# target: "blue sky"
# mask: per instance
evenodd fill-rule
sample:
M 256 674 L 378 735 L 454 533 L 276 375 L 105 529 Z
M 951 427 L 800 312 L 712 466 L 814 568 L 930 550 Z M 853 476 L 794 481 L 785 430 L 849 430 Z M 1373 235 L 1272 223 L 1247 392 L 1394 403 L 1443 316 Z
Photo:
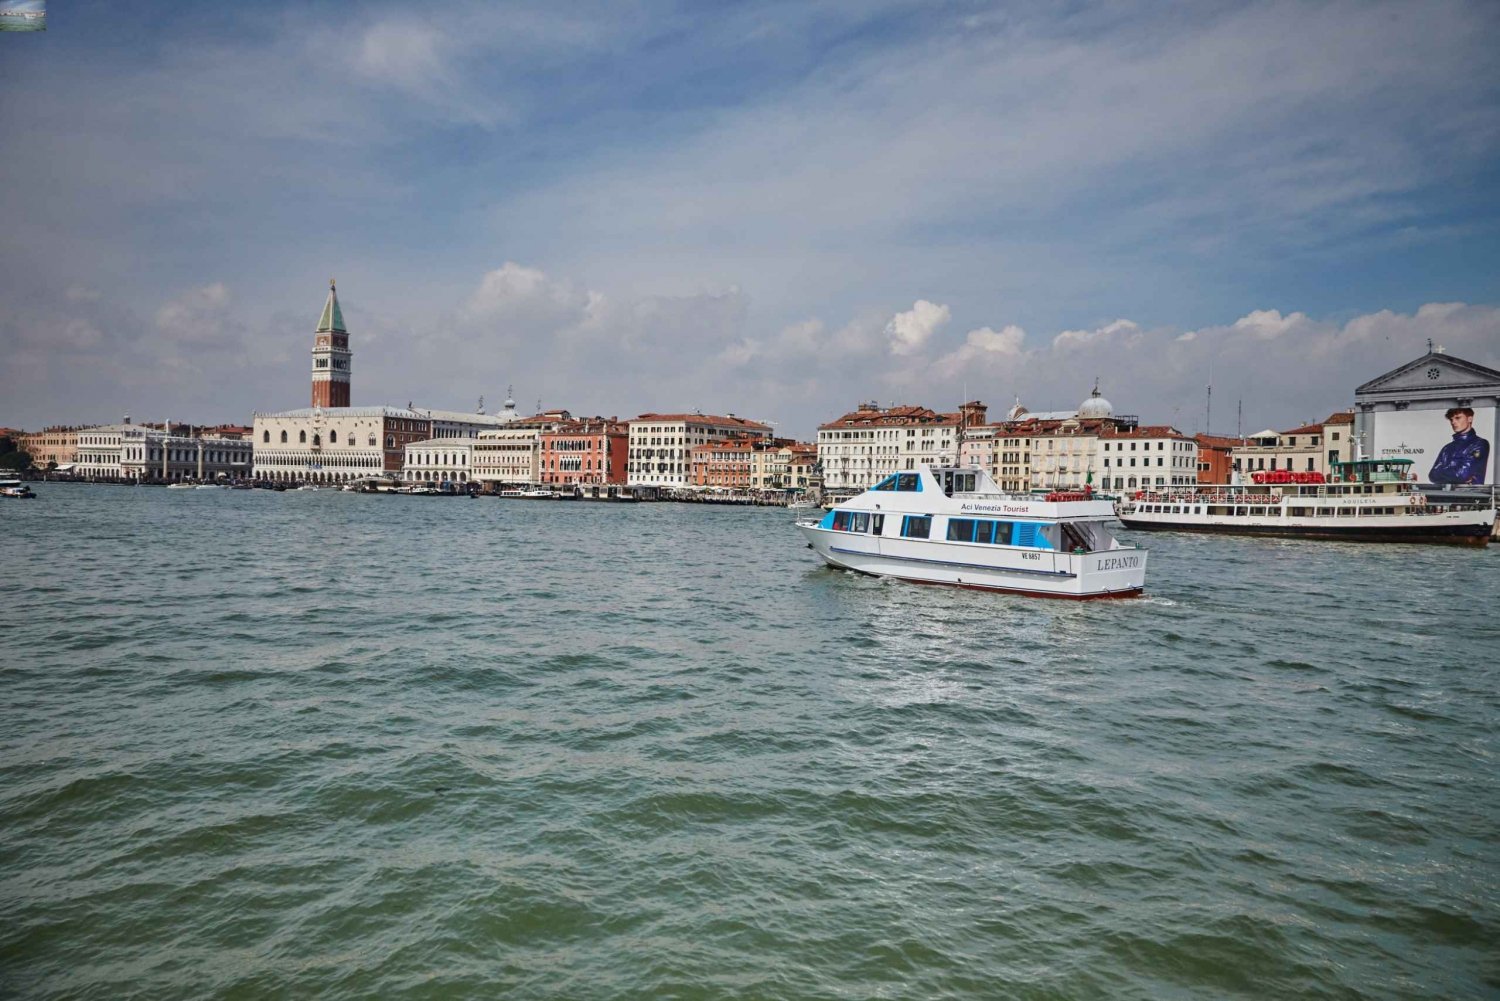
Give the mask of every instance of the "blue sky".
M 1500 367 L 1498 9 L 1492 4 L 1082 4 L 746 3 L 718 5 L 641 4 L 140 4 L 126 20 L 102 2 L 51 10 L 46 35 L 8 36 L 0 54 L 0 151 L 7 165 L 0 228 L 0 424 L 148 418 L 247 420 L 251 411 L 306 405 L 310 339 L 328 277 L 337 276 L 355 352 L 354 400 L 470 409 L 480 395 L 610 415 L 692 408 L 764 418 L 800 437 L 864 399 L 951 407 L 964 396 L 1046 410 L 1076 404 L 1098 377 L 1118 409 L 1198 431 L 1211 369 L 1218 431 L 1242 399 L 1248 426 L 1292 425 L 1349 404 L 1354 385 L 1424 351 L 1427 336 L 1471 360 Z

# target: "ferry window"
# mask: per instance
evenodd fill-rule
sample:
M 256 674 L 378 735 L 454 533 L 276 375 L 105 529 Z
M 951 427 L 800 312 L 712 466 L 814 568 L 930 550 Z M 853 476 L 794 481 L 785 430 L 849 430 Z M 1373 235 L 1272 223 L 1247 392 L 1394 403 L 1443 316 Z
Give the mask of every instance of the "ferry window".
M 902 473 L 897 475 L 897 483 L 896 490 L 904 492 L 919 492 L 921 488 L 919 475 L 915 473 Z
M 872 516 L 872 534 L 877 535 L 883 535 L 883 524 L 884 514 L 876 514 Z
M 893 475 L 886 478 L 876 485 L 873 489 L 880 491 L 893 491 L 897 489 L 897 483 L 898 477 Z
M 903 517 L 902 533 L 903 537 L 927 539 L 930 535 L 931 516 L 916 516 L 908 515 Z
M 831 528 L 836 531 L 849 531 L 850 516 L 850 512 L 842 511 L 836 511 L 834 515 Z
M 857 513 L 852 515 L 851 522 L 851 531 L 858 533 L 867 533 L 869 526 L 869 514 L 865 513 Z
M 975 524 L 975 530 L 974 541 L 979 543 L 990 544 L 994 543 L 994 534 L 995 522 L 989 521 L 977 521 Z
M 960 541 L 969 542 L 973 541 L 975 521 L 967 519 L 950 519 L 948 523 L 947 537 L 948 541 Z
M 994 522 L 994 544 L 1001 545 L 1008 545 L 1012 544 L 1014 524 L 1010 522 Z

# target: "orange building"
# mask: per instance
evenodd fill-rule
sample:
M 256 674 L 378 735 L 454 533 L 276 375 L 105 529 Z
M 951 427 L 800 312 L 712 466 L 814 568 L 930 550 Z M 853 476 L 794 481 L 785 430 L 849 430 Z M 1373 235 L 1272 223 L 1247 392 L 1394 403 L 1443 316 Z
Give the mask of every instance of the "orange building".
M 688 484 L 698 488 L 717 487 L 734 490 L 749 490 L 751 485 L 753 456 L 757 450 L 766 447 L 768 443 L 763 438 L 739 437 L 693 446 L 689 454 L 690 469 Z
M 539 434 L 539 480 L 542 485 L 562 485 L 625 484 L 628 449 L 628 425 L 616 418 L 595 417 L 575 420 L 560 420 Z
M 1197 480 L 1198 484 L 1220 485 L 1230 483 L 1233 470 L 1232 450 L 1245 444 L 1243 439 L 1199 433 L 1193 436 L 1198 446 L 1198 471 Z

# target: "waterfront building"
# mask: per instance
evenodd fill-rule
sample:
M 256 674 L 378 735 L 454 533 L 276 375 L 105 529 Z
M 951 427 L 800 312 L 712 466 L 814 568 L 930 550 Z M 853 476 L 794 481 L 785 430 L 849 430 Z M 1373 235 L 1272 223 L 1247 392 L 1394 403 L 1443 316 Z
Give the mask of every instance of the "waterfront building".
M 1232 450 L 1247 443 L 1244 438 L 1219 436 L 1204 433 L 1193 435 L 1198 449 L 1198 470 L 1197 483 L 1207 485 L 1221 485 L 1231 483 L 1233 470 Z
M 1267 430 L 1248 436 L 1243 444 L 1236 444 L 1231 450 L 1231 463 L 1234 471 L 1243 474 L 1259 471 L 1277 471 L 1318 472 L 1327 476 L 1333 473 L 1335 463 L 1348 461 L 1353 458 L 1353 412 L 1335 412 L 1324 421 L 1302 425 L 1285 431 Z
M 513 426 L 502 429 L 493 429 L 477 434 L 470 451 L 471 478 L 492 492 L 508 487 L 521 488 L 540 484 L 539 442 L 542 430 L 536 427 Z
M 801 492 L 820 493 L 823 488 L 823 479 L 817 453 L 817 445 L 806 443 L 798 443 L 788 447 L 790 454 L 787 460 L 787 479 L 785 489 Z
M 690 486 L 692 470 L 691 451 L 694 447 L 740 437 L 770 438 L 770 426 L 733 415 L 673 414 L 647 413 L 629 421 L 627 475 L 628 484 L 680 488 Z
M 977 401 L 963 405 L 958 412 L 940 413 L 924 407 L 903 405 L 884 408 L 873 402 L 859 404 L 857 409 L 819 427 L 817 449 L 823 471 L 824 489 L 836 497 L 848 497 L 868 489 L 892 472 L 911 470 L 922 464 L 952 464 L 958 460 L 961 429 L 966 425 L 978 426 L 985 424 L 985 406 Z
M 124 436 L 140 429 L 125 423 L 84 428 L 78 432 L 78 446 L 73 474 L 81 479 L 114 482 L 123 481 L 122 452 Z
M 79 428 L 72 426 L 52 426 L 37 432 L 21 432 L 13 437 L 17 448 L 27 452 L 36 468 L 46 470 L 75 464 L 78 446 Z
M 689 485 L 698 489 L 714 488 L 744 492 L 750 490 L 752 461 L 760 441 L 749 437 L 739 437 L 710 442 L 695 446 L 689 452 Z
M 206 481 L 247 478 L 252 468 L 252 442 L 240 438 L 198 433 L 189 425 L 180 426 L 185 433 L 173 434 L 170 423 L 163 429 L 131 423 L 125 423 L 79 429 L 77 433 L 78 447 L 75 460 L 66 471 L 80 479 L 111 482 L 175 482 L 185 480 Z
M 1442 348 L 1429 345 L 1427 354 L 1362 384 L 1356 389 L 1353 434 L 1362 458 L 1379 459 L 1407 458 L 1413 460 L 1412 472 L 1423 482 L 1495 484 L 1500 478 L 1500 371 L 1447 354 Z M 1475 468 L 1464 470 L 1461 478 L 1454 478 L 1452 463 L 1441 462 L 1445 448 L 1451 453 L 1460 442 L 1448 412 L 1455 409 L 1472 411 L 1472 416 L 1463 415 L 1462 420 L 1471 425 L 1461 433 Z M 1484 461 L 1471 455 L 1478 449 Z
M 806 445 L 789 439 L 773 439 L 752 452 L 750 458 L 750 486 L 752 490 L 769 491 L 794 491 L 798 489 L 793 479 L 792 464 L 799 448 L 811 450 L 815 456 L 815 446 Z
M 402 476 L 407 481 L 419 483 L 423 482 L 468 484 L 472 476 L 472 450 L 478 438 L 436 437 L 405 445 Z
M 1192 486 L 1198 482 L 1198 446 L 1194 439 L 1169 426 L 1139 426 L 1128 428 L 1103 427 L 1098 434 L 1099 450 L 1095 487 L 1117 491 L 1146 488 Z
M 253 415 L 254 478 L 285 483 L 337 484 L 369 476 L 399 475 L 404 467 L 405 446 L 431 438 L 431 420 L 413 409 L 383 406 L 328 408 L 316 407 Z
M 540 483 L 547 486 L 565 486 L 615 484 L 625 484 L 628 455 L 628 426 L 616 417 L 562 420 L 538 434 L 538 467 Z

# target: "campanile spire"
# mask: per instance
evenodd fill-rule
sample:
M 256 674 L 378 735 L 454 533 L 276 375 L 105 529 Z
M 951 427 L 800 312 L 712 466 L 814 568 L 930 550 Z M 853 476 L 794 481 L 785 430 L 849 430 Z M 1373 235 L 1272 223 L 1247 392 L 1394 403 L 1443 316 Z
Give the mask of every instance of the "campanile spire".
M 331 278 L 328 295 L 315 332 L 312 367 L 312 406 L 317 407 L 350 407 L 351 391 L 352 354 L 348 345 L 348 337 L 337 296 L 335 280 Z

